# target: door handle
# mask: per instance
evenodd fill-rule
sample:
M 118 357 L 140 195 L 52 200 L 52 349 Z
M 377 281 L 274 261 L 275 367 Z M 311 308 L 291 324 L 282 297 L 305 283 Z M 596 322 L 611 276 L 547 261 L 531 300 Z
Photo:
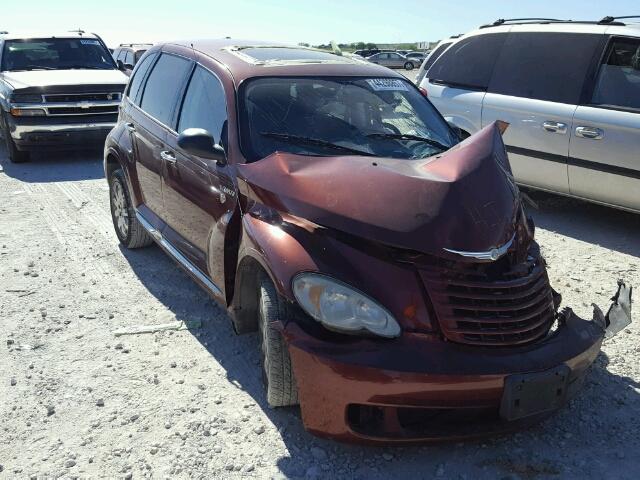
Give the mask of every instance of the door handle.
M 590 139 L 599 140 L 604 137 L 604 131 L 598 128 L 592 127 L 580 126 L 575 129 L 576 136 Z
M 551 133 L 563 134 L 567 134 L 567 125 L 564 123 L 552 121 L 545 121 L 542 125 L 544 130 Z
M 133 123 L 129 122 L 128 122 L 124 124 L 126 129 L 130 132 L 135 132 L 136 130 L 136 129 Z
M 161 159 L 172 165 L 176 163 L 176 158 L 175 156 L 172 152 L 164 150 L 166 151 L 161 151 L 160 154 Z

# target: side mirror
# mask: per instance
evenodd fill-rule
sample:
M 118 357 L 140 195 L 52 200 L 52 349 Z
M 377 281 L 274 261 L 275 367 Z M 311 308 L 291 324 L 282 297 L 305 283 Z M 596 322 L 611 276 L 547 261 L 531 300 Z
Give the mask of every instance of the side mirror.
M 134 66 L 134 65 L 128 63 L 124 63 L 126 64 L 123 64 L 123 68 L 126 70 L 133 70 Z
M 117 66 L 120 71 L 124 71 L 125 69 L 125 67 L 123 63 L 119 58 L 117 61 L 116 59 Z
M 177 143 L 180 148 L 186 152 L 199 157 L 215 160 L 218 166 L 223 166 L 227 164 L 226 154 L 223 147 L 215 143 L 213 136 L 207 130 L 198 128 L 188 128 L 181 133 L 178 137 Z

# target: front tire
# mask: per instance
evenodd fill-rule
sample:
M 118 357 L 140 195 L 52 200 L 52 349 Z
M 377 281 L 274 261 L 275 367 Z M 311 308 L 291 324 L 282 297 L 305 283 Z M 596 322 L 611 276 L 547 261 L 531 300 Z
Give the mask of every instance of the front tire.
M 6 119 L 6 113 L 4 113 L 2 117 L 2 134 L 4 139 L 7 152 L 10 162 L 15 163 L 23 163 L 29 161 L 30 157 L 29 152 L 25 151 L 20 151 L 17 147 L 11 136 L 7 120 Z
M 414 64 L 411 62 L 406 62 L 404 65 L 404 69 L 408 71 L 410 71 L 414 69 Z
M 129 249 L 141 248 L 150 245 L 153 241 L 153 239 L 140 223 L 137 218 L 131 202 L 125 178 L 122 169 L 117 169 L 111 173 L 109 180 L 109 190 L 111 214 L 115 231 L 118 238 L 123 245 Z
M 297 389 L 287 345 L 281 333 L 274 327 L 275 323 L 283 320 L 285 315 L 284 305 L 278 295 L 273 284 L 266 274 L 261 274 L 259 281 L 259 332 L 262 357 L 263 377 L 267 393 L 267 400 L 270 406 L 279 407 L 297 405 L 298 401 Z

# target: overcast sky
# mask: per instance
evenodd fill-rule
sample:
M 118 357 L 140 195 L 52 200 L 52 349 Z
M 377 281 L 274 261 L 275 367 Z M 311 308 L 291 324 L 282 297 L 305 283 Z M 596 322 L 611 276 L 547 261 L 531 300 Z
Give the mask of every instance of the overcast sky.
M 64 30 L 80 28 L 100 34 L 110 46 L 125 42 L 151 42 L 181 38 L 225 37 L 259 39 L 288 42 L 327 43 L 332 40 L 342 43 L 365 41 L 385 43 L 434 40 L 470 30 L 499 18 L 530 17 L 572 18 L 586 20 L 599 19 L 607 15 L 623 15 L 640 14 L 640 2 L 633 0 L 596 1 L 592 0 L 539 0 L 533 1 L 477 0 L 318 0 L 314 1 L 302 0 L 185 0 L 181 1 L 153 0 L 2 0 L 3 5 L 0 20 L 0 30 L 16 31 L 29 30 Z

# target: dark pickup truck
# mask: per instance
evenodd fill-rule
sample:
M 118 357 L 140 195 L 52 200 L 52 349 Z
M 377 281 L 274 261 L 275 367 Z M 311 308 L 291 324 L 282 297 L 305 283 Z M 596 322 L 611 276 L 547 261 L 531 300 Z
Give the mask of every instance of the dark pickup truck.
M 78 32 L 65 32 L 61 35 L 30 36 L 7 34 L 0 34 L 0 126 L 10 160 L 17 163 L 27 161 L 31 150 L 43 147 L 57 147 L 66 148 L 89 145 L 103 141 L 117 120 L 118 108 L 127 78 L 118 68 L 104 42 L 97 35 Z

